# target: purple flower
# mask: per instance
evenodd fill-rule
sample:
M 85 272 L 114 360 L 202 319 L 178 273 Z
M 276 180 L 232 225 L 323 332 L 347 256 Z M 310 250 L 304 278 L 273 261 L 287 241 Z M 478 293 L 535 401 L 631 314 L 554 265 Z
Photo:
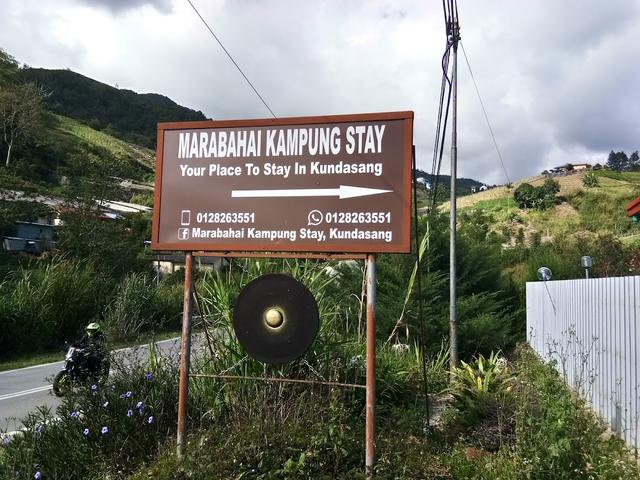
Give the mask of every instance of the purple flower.
M 12 439 L 10 436 L 5 436 L 2 441 L 6 445 L 10 443 L 11 443 Z
M 91 390 L 93 395 L 97 394 L 98 386 L 96 384 L 92 384 L 94 385 L 91 385 Z
M 41 434 L 43 433 L 45 429 L 44 425 L 41 424 L 37 426 L 35 430 L 37 432 L 35 433 Z
M 133 414 L 133 413 L 132 409 L 128 409 L 127 413 L 127 417 L 131 417 Z
M 86 437 L 87 436 L 89 436 L 90 432 L 91 431 L 87 428 L 86 427 L 83 431 L 83 435 Z
M 153 378 L 153 374 L 150 372 L 145 374 L 145 378 L 147 381 L 151 381 Z
M 108 433 L 109 432 L 109 428 L 107 426 L 103 426 L 101 430 L 101 434 L 104 435 Z
M 42 475 L 40 471 L 36 471 L 36 473 L 34 475 L 34 479 L 36 480 L 40 480 L 42 477 Z
M 72 413 L 71 411 L 70 417 L 74 419 L 77 419 L 79 415 L 78 411 L 73 411 Z
M 153 416 L 149 416 L 147 420 L 148 425 L 149 424 L 152 424 L 154 420 L 154 417 Z
M 133 395 L 133 392 L 131 391 L 127 391 L 125 394 L 126 397 L 129 398 Z

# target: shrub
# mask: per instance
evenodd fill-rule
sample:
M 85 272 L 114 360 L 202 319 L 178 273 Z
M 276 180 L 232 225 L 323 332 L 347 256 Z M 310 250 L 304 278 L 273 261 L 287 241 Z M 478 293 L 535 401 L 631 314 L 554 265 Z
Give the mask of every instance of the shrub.
M 588 172 L 583 178 L 583 185 L 588 188 L 593 188 L 599 186 L 599 181 L 597 176 L 592 172 Z
M 506 360 L 500 357 L 499 352 L 494 352 L 486 359 L 481 353 L 471 363 L 461 362 L 461 367 L 456 367 L 451 371 L 452 377 L 452 384 L 449 390 L 454 400 L 452 405 L 457 413 L 457 419 L 467 426 L 474 425 L 485 417 L 491 409 L 495 410 L 499 406 L 503 405 L 512 388 L 512 378 L 510 378 L 506 364 Z
M 134 338 L 144 331 L 158 331 L 170 326 L 175 326 L 176 321 L 179 317 L 182 305 L 182 289 L 178 286 L 158 284 L 147 276 L 139 273 L 133 273 L 125 276 L 117 288 L 113 299 L 106 308 L 104 318 L 104 324 L 110 338 L 116 340 Z
M 56 346 L 76 335 L 80 328 L 99 315 L 112 288 L 110 280 L 96 272 L 91 264 L 66 260 L 58 257 L 48 262 L 38 262 L 31 268 L 20 268 L 0 285 L 0 355 L 7 357 L 18 353 L 38 351 Z
M 620 439 L 614 438 L 605 441 L 602 436 L 606 427 L 583 402 L 573 394 L 550 364 L 542 364 L 528 346 L 519 349 L 514 370 L 521 379 L 514 390 L 518 406 L 515 417 L 517 437 L 515 447 L 518 457 L 527 461 L 521 463 L 521 478 L 554 479 L 597 478 L 638 478 L 639 472 Z
M 44 407 L 24 418 L 25 431 L 0 447 L 0 477 L 31 480 L 38 470 L 44 479 L 73 480 L 92 478 L 123 478 L 143 461 L 151 458 L 168 437 L 174 434 L 177 415 L 177 364 L 155 354 L 153 364 L 131 359 L 121 363 L 110 381 L 104 385 L 85 385 L 70 392 L 55 413 Z
M 555 179 L 547 178 L 541 187 L 535 187 L 528 183 L 522 183 L 514 192 L 514 199 L 519 208 L 532 208 L 540 210 L 545 210 L 551 207 L 557 202 L 556 195 L 560 189 L 559 183 Z

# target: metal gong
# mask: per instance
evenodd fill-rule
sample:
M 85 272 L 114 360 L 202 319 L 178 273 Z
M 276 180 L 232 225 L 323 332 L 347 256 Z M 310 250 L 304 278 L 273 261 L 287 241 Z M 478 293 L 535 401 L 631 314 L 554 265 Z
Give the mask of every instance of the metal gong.
M 273 364 L 280 364 L 293 361 L 306 352 L 313 342 L 319 329 L 319 313 L 317 304 L 311 292 L 300 282 L 290 276 L 283 274 L 267 274 L 253 280 L 242 289 L 236 301 L 233 312 L 233 327 L 239 341 L 250 356 L 262 362 Z

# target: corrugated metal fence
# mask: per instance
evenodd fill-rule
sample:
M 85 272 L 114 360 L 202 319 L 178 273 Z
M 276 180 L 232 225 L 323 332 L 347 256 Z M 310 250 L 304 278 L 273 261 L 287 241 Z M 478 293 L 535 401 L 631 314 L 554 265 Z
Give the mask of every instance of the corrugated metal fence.
M 631 447 L 640 448 L 639 428 L 640 404 L 640 351 L 640 276 L 527 283 L 527 341 L 545 361 L 555 361 L 557 369 L 571 387 L 590 404 L 593 409 Z

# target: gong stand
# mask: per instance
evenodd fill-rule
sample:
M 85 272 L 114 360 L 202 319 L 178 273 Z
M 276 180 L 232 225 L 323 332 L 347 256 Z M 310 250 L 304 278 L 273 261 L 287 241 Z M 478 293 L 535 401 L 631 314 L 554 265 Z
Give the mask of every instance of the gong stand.
M 332 387 L 361 388 L 366 389 L 365 442 L 365 464 L 367 477 L 371 478 L 375 461 L 375 454 L 376 352 L 376 318 L 375 314 L 376 288 L 375 255 L 371 254 L 363 255 L 353 254 L 347 255 L 333 254 L 272 254 L 249 253 L 240 255 L 228 252 L 198 252 L 198 256 L 261 258 L 284 258 L 365 259 L 366 266 L 366 385 L 348 384 L 344 383 L 281 378 L 269 378 L 222 375 L 189 374 L 190 364 L 193 282 L 193 252 L 185 252 L 185 279 L 180 364 L 177 434 L 177 456 L 182 459 L 185 446 L 185 432 L 189 377 L 208 378 L 216 378 L 224 380 L 257 380 L 271 382 L 313 384 L 327 385 Z M 275 310 L 269 310 L 265 319 L 268 326 L 276 329 L 282 326 L 282 312 Z M 251 297 L 251 282 L 248 286 L 248 290 L 243 289 L 242 295 Z M 294 345 L 294 353 L 299 355 L 303 353 Z M 304 291 L 296 291 L 295 294 L 306 295 Z M 278 360 L 290 361 L 289 357 Z M 275 274 L 273 280 L 279 281 Z

